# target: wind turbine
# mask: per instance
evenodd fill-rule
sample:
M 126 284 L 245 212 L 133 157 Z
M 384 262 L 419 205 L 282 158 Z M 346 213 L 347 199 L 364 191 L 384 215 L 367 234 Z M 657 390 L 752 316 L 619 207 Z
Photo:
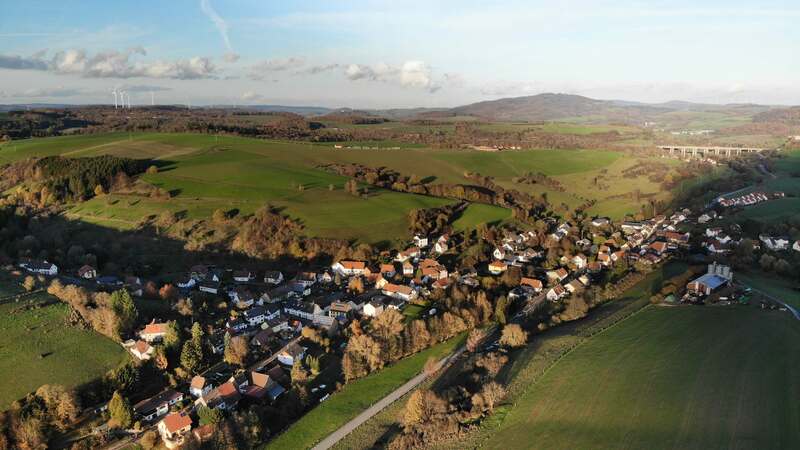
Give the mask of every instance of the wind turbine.
M 114 98 L 114 108 L 117 109 L 118 105 L 118 97 L 116 88 L 112 89 L 112 91 Z
M 151 91 L 151 106 L 154 106 L 154 93 L 155 92 Z

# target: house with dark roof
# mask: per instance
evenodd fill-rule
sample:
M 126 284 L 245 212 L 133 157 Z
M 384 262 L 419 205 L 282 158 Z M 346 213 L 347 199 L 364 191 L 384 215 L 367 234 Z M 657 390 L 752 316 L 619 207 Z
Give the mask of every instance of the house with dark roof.
M 133 406 L 134 416 L 144 421 L 149 422 L 168 413 L 171 406 L 181 402 L 184 398 L 183 394 L 173 389 L 168 389 L 150 398 L 141 401 Z
M 197 399 L 195 404 L 204 406 L 212 409 L 231 410 L 235 409 L 241 399 L 241 395 L 233 382 L 229 381 L 222 384 L 205 395 Z
M 264 277 L 264 283 L 269 284 L 277 285 L 283 282 L 284 278 L 282 272 L 278 271 L 266 271 Z
M 58 274 L 58 268 L 55 264 L 44 261 L 39 262 L 37 261 L 33 261 L 29 262 L 21 263 L 20 267 L 32 273 L 50 276 L 54 276 Z

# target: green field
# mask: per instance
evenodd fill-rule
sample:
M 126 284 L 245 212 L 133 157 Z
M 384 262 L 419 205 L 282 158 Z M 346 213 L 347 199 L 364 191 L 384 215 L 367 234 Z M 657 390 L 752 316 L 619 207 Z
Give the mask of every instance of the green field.
M 581 448 L 673 448 L 689 449 L 736 448 L 797 448 L 800 444 L 800 405 L 795 400 L 800 390 L 800 326 L 790 315 L 774 311 L 764 312 L 751 307 L 693 307 L 659 308 L 652 307 L 591 339 L 564 358 L 517 400 L 484 447 L 501 449 L 520 448 L 574 449 Z
M 495 224 L 507 220 L 511 218 L 511 212 L 507 209 L 490 205 L 480 204 L 471 204 L 466 209 L 453 223 L 453 227 L 457 230 L 465 230 L 472 229 L 482 224 Z
M 70 387 L 79 385 L 100 376 L 126 358 L 124 350 L 116 343 L 93 332 L 69 326 L 65 322 L 69 308 L 46 294 L 37 294 L 22 301 L 0 304 L 0 371 L 6 381 L 0 389 L 0 409 L 6 409 L 15 400 L 23 397 L 43 384 L 60 384 Z
M 759 290 L 784 302 L 796 308 L 800 309 L 800 284 L 794 283 L 787 279 L 759 272 L 737 272 L 735 281 L 743 284 L 749 287 Z
M 470 171 L 493 177 L 499 185 L 537 195 L 546 193 L 552 205 L 575 207 L 593 199 L 597 202 L 590 212 L 618 217 L 639 211 L 639 205 L 627 194 L 637 189 L 645 196 L 666 199 L 670 196 L 644 177 L 624 178 L 620 172 L 637 162 L 619 152 L 598 150 L 533 150 L 497 152 L 411 148 L 396 150 L 335 149 L 330 145 L 271 141 L 238 137 L 177 133 L 108 133 L 17 141 L 0 146 L 0 161 L 14 161 L 33 156 L 61 155 L 79 158 L 104 154 L 157 160 L 162 167 L 158 174 L 143 176 L 145 181 L 171 192 L 172 199 L 161 200 L 138 196 L 104 196 L 73 207 L 70 212 L 72 217 L 103 225 L 124 229 L 133 228 L 144 218 L 166 211 L 183 212 L 186 217 L 196 219 L 208 217 L 215 209 L 237 209 L 244 213 L 252 212 L 268 202 L 304 224 L 308 235 L 355 239 L 368 242 L 391 241 L 407 234 L 407 214 L 410 209 L 442 206 L 451 200 L 373 189 L 367 198 L 359 198 L 345 192 L 343 188 L 347 178 L 324 171 L 318 166 L 335 163 L 357 163 L 372 167 L 389 167 L 405 175 L 414 175 L 431 183 L 471 183 L 464 175 Z M 456 223 L 457 230 L 509 218 L 508 210 L 473 204 Z M 560 192 L 535 184 L 517 184 L 512 179 L 530 172 L 541 172 L 559 181 L 568 190 Z
M 752 186 L 738 195 L 742 195 L 747 192 L 763 191 L 768 193 L 777 192 L 784 192 L 788 197 L 769 201 L 746 207 L 732 217 L 738 219 L 750 219 L 764 223 L 770 223 L 800 217 L 800 150 L 784 151 L 783 157 L 775 159 L 771 169 L 775 177 L 765 177 L 763 183 Z
M 462 335 L 411 356 L 366 377 L 346 384 L 342 390 L 331 395 L 330 399 L 311 410 L 284 432 L 266 445 L 266 449 L 308 449 L 376 402 L 418 374 L 430 356 L 440 360 L 463 343 L 464 336 Z

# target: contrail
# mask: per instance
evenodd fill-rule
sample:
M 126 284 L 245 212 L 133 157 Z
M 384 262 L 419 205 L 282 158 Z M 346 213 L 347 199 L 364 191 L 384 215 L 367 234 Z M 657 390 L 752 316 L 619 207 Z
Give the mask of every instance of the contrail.
M 200 0 L 200 6 L 202 11 L 214 24 L 221 36 L 228 51 L 233 53 L 228 34 L 228 24 L 214 9 L 210 3 L 210 0 Z

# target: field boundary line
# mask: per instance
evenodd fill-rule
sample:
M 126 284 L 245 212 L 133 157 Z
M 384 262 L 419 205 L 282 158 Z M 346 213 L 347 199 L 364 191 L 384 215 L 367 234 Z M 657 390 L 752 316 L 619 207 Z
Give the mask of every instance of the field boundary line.
M 518 400 L 524 396 L 535 386 L 557 365 L 566 357 L 570 355 L 571 353 L 591 340 L 596 336 L 612 328 L 647 309 L 652 306 L 649 302 L 645 304 L 610 324 L 594 332 L 587 335 L 582 335 L 578 334 L 579 340 L 576 344 L 562 352 L 557 358 L 545 367 L 525 389 L 518 395 L 516 400 L 510 404 L 512 410 L 518 406 Z M 508 412 L 492 427 L 496 430 L 502 425 L 508 416 Z M 486 436 L 476 448 L 482 448 L 484 444 L 491 436 Z

